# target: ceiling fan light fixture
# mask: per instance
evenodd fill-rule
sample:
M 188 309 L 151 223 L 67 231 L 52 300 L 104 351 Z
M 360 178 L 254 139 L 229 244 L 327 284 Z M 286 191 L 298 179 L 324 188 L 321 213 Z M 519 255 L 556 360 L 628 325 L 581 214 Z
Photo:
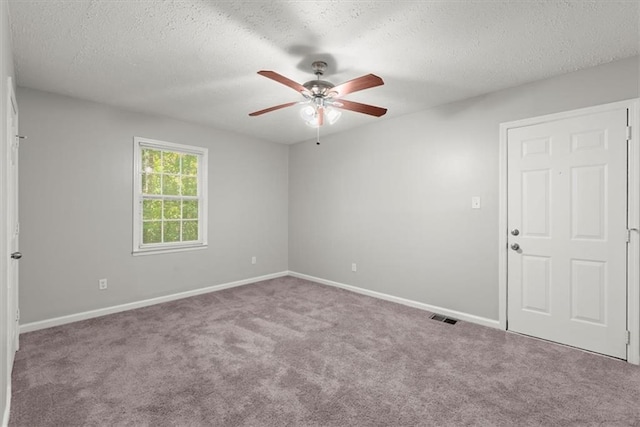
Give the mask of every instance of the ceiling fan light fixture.
M 306 125 L 312 128 L 318 128 L 320 127 L 319 122 L 320 121 L 316 118 L 309 121 L 305 122 Z
M 317 122 L 317 117 L 316 110 L 313 106 L 309 105 L 307 105 L 300 110 L 300 115 L 302 118 L 307 124 L 315 119 Z
M 301 109 L 300 114 L 306 125 L 315 128 L 319 127 L 319 120 L 317 110 L 313 105 L 308 105 Z M 328 122 L 331 126 L 338 121 L 342 114 L 342 112 L 336 109 L 326 106 L 324 109 L 324 115 L 325 123 Z
M 386 108 L 344 100 L 342 96 L 355 92 L 379 86 L 385 84 L 381 78 L 373 74 L 368 74 L 345 82 L 337 86 L 330 82 L 321 79 L 327 67 L 326 61 L 314 61 L 312 66 L 316 79 L 300 84 L 274 71 L 264 70 L 258 71 L 258 74 L 291 88 L 303 96 L 304 101 L 286 103 L 250 113 L 249 116 L 259 116 L 263 114 L 298 104 L 306 104 L 299 113 L 307 126 L 318 129 L 318 137 L 320 127 L 326 123 L 333 125 L 338 121 L 342 114 L 342 110 L 347 110 L 372 116 L 379 117 L 387 112 Z
M 338 121 L 342 114 L 342 112 L 333 108 L 329 107 L 325 108 L 325 117 L 331 126 L 332 125 Z

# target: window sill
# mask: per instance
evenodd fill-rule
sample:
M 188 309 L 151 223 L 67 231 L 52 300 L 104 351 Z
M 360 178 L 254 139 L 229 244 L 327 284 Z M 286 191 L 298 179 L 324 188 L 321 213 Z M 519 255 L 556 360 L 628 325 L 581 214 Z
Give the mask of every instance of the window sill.
M 168 247 L 160 248 L 149 248 L 134 250 L 132 253 L 133 256 L 141 256 L 161 254 L 181 252 L 200 250 L 207 249 L 209 245 L 205 244 L 194 246 Z

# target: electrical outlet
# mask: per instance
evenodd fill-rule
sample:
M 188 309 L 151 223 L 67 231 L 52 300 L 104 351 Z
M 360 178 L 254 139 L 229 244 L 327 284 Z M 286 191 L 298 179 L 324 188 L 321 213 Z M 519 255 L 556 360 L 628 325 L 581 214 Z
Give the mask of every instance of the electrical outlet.
M 357 272 L 357 267 L 356 263 L 352 263 L 352 272 Z
M 480 209 L 481 207 L 481 200 L 480 196 L 473 196 L 472 199 L 471 205 L 472 209 Z
M 104 279 L 100 279 L 99 282 L 99 290 L 106 290 L 108 286 L 107 284 L 107 280 L 106 278 Z
M 251 263 L 254 264 L 258 263 L 257 262 L 257 257 L 255 256 L 254 255 L 251 259 Z

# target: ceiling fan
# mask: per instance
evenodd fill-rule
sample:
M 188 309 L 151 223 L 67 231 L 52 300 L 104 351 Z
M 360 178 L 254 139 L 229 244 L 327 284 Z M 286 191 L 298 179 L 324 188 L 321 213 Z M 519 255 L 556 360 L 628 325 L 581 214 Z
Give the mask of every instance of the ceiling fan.
M 341 113 L 334 109 L 347 110 L 379 117 L 386 113 L 388 109 L 342 99 L 344 95 L 385 84 L 381 78 L 373 74 L 368 74 L 348 81 L 337 86 L 321 78 L 327 67 L 327 63 L 323 61 L 316 61 L 312 63 L 312 70 L 318 79 L 311 80 L 303 84 L 298 83 L 273 71 L 258 71 L 259 74 L 291 88 L 302 94 L 305 100 L 298 102 L 291 102 L 278 105 L 251 113 L 248 116 L 258 116 L 273 111 L 299 104 L 308 104 L 301 112 L 302 117 L 309 126 L 318 128 L 328 121 L 331 125 L 338 119 Z

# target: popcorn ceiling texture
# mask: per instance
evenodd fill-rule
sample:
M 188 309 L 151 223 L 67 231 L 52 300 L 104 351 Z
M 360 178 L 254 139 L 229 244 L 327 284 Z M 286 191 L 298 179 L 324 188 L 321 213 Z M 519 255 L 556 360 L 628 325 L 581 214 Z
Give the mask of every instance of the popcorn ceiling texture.
M 256 118 L 247 117 L 251 111 L 302 98 L 292 90 L 255 74 L 260 69 L 274 70 L 300 83 L 313 78 L 309 64 L 318 58 L 330 62 L 326 79 L 336 84 L 371 72 L 381 76 L 387 85 L 350 95 L 351 100 L 387 107 L 390 113 L 380 119 L 348 112 L 338 124 L 322 128 L 324 135 L 485 93 L 639 54 L 639 3 L 626 1 L 428 2 L 345 1 L 303 2 L 251 1 L 48 1 L 8 0 L 17 80 L 19 85 L 204 124 L 277 142 L 292 143 L 313 138 L 315 132 L 304 125 L 295 107 Z

